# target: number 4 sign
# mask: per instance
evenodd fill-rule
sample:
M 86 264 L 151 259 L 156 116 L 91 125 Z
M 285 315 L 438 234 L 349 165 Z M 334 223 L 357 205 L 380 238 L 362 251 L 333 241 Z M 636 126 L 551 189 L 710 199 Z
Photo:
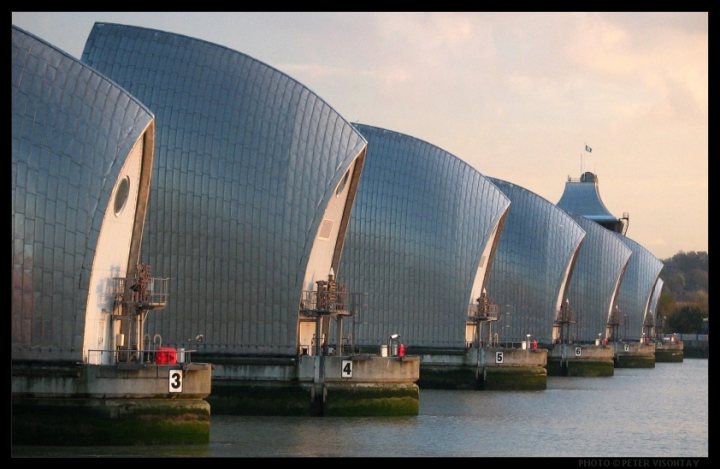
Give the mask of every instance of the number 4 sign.
M 341 375 L 342 378 L 352 378 L 352 361 L 350 360 L 342 360 Z
M 177 393 L 182 392 L 182 383 L 183 377 L 182 370 L 169 370 L 169 393 Z

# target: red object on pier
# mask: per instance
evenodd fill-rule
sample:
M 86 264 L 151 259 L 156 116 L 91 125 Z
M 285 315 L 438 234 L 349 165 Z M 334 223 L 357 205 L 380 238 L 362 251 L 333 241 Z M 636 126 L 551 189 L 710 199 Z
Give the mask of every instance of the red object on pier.
M 156 364 L 177 364 L 177 358 L 176 349 L 171 347 L 158 347 L 156 354 L 156 358 L 155 360 Z
M 400 357 L 404 357 L 405 355 L 405 345 L 401 343 L 399 346 L 398 352 L 398 356 Z

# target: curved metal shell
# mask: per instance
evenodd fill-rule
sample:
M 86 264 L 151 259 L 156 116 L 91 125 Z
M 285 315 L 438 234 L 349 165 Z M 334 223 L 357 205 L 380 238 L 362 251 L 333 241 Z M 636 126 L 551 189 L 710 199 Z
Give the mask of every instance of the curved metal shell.
M 159 275 L 171 277 L 171 299 L 166 311 L 149 316 L 148 333 L 160 333 L 165 343 L 179 344 L 202 333 L 206 341 L 197 347 L 202 351 L 217 353 L 295 355 L 297 347 L 298 307 L 302 290 L 307 288 L 313 247 L 326 242 L 323 252 L 336 261 L 342 246 L 341 226 L 349 217 L 349 205 L 333 222 L 333 236 L 318 241 L 318 231 L 343 176 L 356 164 L 353 178 L 359 177 L 366 142 L 359 133 L 322 99 L 293 79 L 262 62 L 228 48 L 176 34 L 129 26 L 99 23 L 93 26 L 82 59 L 123 85 L 155 111 L 157 123 L 155 175 L 142 256 Z M 324 276 L 330 268 L 329 259 L 323 272 Z
M 580 246 L 586 233 L 568 214 L 540 196 L 522 187 L 502 180 L 491 178 L 492 182 L 511 200 L 511 206 L 493 265 L 487 291 L 491 300 L 500 306 L 504 313 L 495 326 L 500 342 L 518 342 L 530 334 L 539 341 L 549 344 L 552 340 L 553 325 L 562 303 L 566 298 L 567 288 Z
M 144 140 L 150 142 L 141 153 L 142 164 L 148 168 L 139 179 L 132 181 L 134 191 L 139 191 L 136 207 L 131 207 L 130 220 L 133 241 L 128 248 L 115 247 L 126 268 L 137 261 L 137 245 L 142 234 L 142 207 L 146 201 L 152 157 L 152 113 L 124 90 L 96 71 L 35 36 L 13 26 L 11 50 L 12 154 L 11 160 L 12 200 L 12 359 L 77 360 L 82 358 L 90 280 L 105 214 L 111 207 L 111 199 L 119 176 L 133 148 Z
M 436 348 L 464 348 L 468 306 L 476 290 L 481 290 L 493 255 L 493 248 L 509 205 L 508 199 L 484 176 L 451 154 L 433 145 L 410 136 L 367 125 L 357 125 L 358 130 L 368 139 L 368 151 L 364 170 L 350 224 L 339 276 L 349 289 L 366 294 L 365 306 L 355 325 L 355 339 L 359 345 L 378 345 L 386 342 L 389 334 L 400 333 L 403 342 L 413 347 Z
M 642 336 L 643 323 L 649 308 L 652 292 L 663 266 L 662 262 L 640 244 L 633 240 L 624 236 L 616 235 L 633 251 L 631 256 L 619 291 L 617 303 L 623 316 L 623 323 L 620 333 L 623 338 L 633 340 Z
M 598 338 L 598 334 L 604 334 L 613 308 L 615 304 L 624 273 L 632 252 L 626 245 L 611 232 L 595 222 L 578 215 L 572 215 L 573 220 L 579 224 L 586 233 L 569 285 L 567 295 L 577 322 L 575 340 L 583 342 L 591 342 Z

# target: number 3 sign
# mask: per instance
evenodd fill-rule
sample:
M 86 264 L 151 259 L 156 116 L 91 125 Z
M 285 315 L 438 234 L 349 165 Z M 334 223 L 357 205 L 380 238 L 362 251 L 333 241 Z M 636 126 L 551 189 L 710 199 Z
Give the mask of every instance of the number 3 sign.
M 182 392 L 182 383 L 183 377 L 182 370 L 169 370 L 169 393 L 177 393 Z

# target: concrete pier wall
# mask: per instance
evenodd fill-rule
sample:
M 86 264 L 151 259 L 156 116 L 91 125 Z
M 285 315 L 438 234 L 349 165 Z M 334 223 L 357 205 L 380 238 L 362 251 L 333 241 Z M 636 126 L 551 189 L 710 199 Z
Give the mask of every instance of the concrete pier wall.
M 215 414 L 266 415 L 417 415 L 419 411 L 419 389 L 415 383 L 419 377 L 419 358 L 411 356 L 400 357 L 382 357 L 370 354 L 349 356 L 303 356 L 296 358 L 249 358 L 245 357 L 214 359 L 208 358 L 216 364 L 213 376 L 213 393 L 209 398 Z
M 178 396 L 189 399 L 203 399 L 211 393 L 211 365 L 193 363 L 172 365 L 139 364 L 110 366 L 90 365 L 70 365 L 66 366 L 48 365 L 13 365 L 12 374 L 12 393 L 14 397 L 74 397 L 132 399 L 165 398 Z M 177 393 L 169 391 L 170 371 L 182 371 L 182 391 Z
M 615 342 L 614 347 L 615 354 L 614 359 L 616 368 L 655 368 L 655 344 L 645 344 L 637 342 Z
M 169 444 L 204 443 L 209 441 L 210 407 L 205 398 L 211 393 L 211 365 L 198 363 L 170 365 L 140 364 L 108 366 L 73 364 L 55 364 L 32 362 L 19 362 L 12 365 L 12 444 L 90 445 Z
M 547 349 L 524 350 L 520 349 L 488 348 L 483 350 L 484 354 L 482 379 L 480 383 L 481 388 L 487 390 L 543 390 L 547 388 Z
M 543 349 L 527 350 L 504 348 L 482 348 L 478 357 L 478 349 L 470 348 L 463 354 L 428 353 L 421 355 L 420 387 L 442 389 L 476 389 L 499 390 L 541 390 L 547 387 L 547 372 L 545 368 L 547 359 L 547 351 Z
M 614 351 L 613 347 L 582 344 L 555 344 L 553 348 L 549 353 L 547 367 L 549 376 L 576 376 L 589 377 L 610 376 L 614 376 Z
M 680 340 L 683 344 L 684 357 L 689 358 L 709 358 L 709 334 L 675 334 L 676 338 Z
M 476 347 L 455 352 L 451 351 L 440 352 L 436 351 L 426 351 L 420 355 L 420 378 L 418 383 L 421 388 L 436 389 L 478 389 L 478 376 L 480 372 L 481 366 Z
M 681 341 L 677 341 L 671 342 L 656 343 L 655 356 L 655 362 L 682 362 L 684 359 L 684 343 Z

